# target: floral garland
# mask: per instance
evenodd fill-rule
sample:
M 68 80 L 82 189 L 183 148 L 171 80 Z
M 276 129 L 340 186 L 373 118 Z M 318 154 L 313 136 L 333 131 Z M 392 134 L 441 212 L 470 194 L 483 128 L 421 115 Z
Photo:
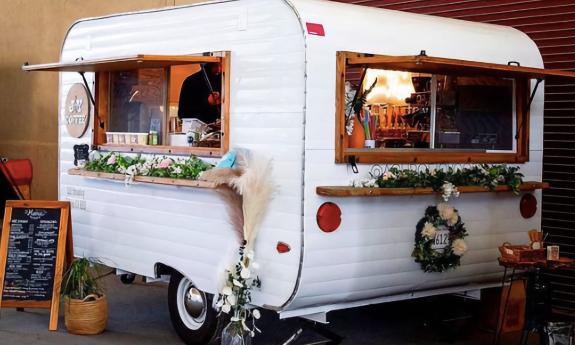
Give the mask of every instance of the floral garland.
M 258 309 L 250 309 L 251 295 L 251 287 L 261 288 L 261 282 L 259 278 L 253 274 L 260 267 L 257 263 L 253 261 L 254 255 L 253 249 L 245 252 L 246 241 L 239 248 L 239 260 L 232 270 L 227 270 L 227 279 L 218 297 L 216 308 L 222 312 L 231 316 L 230 323 L 236 334 L 242 334 L 246 331 L 251 337 L 255 337 L 255 332 L 262 332 L 255 326 L 255 320 L 260 318 L 261 315 Z M 247 323 L 251 318 L 251 328 Z
M 464 239 L 468 234 L 463 222 L 462 222 L 457 210 L 445 203 L 441 203 L 436 206 L 430 206 L 426 209 L 424 217 L 417 223 L 415 235 L 415 245 L 412 254 L 416 262 L 420 263 L 422 270 L 426 272 L 442 272 L 448 269 L 456 267 L 460 265 L 460 258 L 464 255 L 468 248 Z
M 164 156 L 162 157 L 155 156 L 147 158 L 140 155 L 135 156 L 121 155 L 115 152 L 111 152 L 103 155 L 97 151 L 93 151 L 90 155 L 90 159 L 86 164 L 84 168 L 89 171 L 125 174 L 125 183 L 132 183 L 135 176 L 148 176 L 196 180 L 202 172 L 212 168 L 211 165 L 194 156 L 187 158 L 172 158 Z
M 510 187 L 514 194 L 519 194 L 519 190 L 520 186 L 523 181 L 523 174 L 519 173 L 519 167 L 510 167 L 506 165 L 492 165 L 482 164 L 471 168 L 455 169 L 451 167 L 444 169 L 427 169 L 420 171 L 393 167 L 381 174 L 370 172 L 370 177 L 353 181 L 351 185 L 355 187 L 403 188 L 430 187 L 435 191 L 441 193 L 444 201 L 448 201 L 451 196 L 459 197 L 459 192 L 456 186 L 481 186 L 493 190 L 500 185 L 506 185 Z

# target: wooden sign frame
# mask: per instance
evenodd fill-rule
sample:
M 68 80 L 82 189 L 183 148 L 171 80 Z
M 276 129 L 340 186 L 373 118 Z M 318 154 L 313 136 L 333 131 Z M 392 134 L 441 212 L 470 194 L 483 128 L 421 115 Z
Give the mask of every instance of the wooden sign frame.
M 0 240 L 0 308 L 29 308 L 50 309 L 49 331 L 56 331 L 58 327 L 58 317 L 60 301 L 60 295 L 62 279 L 64 272 L 64 268 L 69 266 L 73 257 L 73 243 L 72 239 L 71 210 L 70 202 L 64 201 L 50 201 L 10 200 L 6 202 L 5 213 Z M 4 287 L 4 283 L 9 241 L 10 227 L 12 216 L 12 210 L 15 208 L 57 209 L 60 209 L 60 220 L 55 262 L 54 278 L 52 292 L 52 299 L 44 301 L 18 301 L 10 300 L 2 301 Z

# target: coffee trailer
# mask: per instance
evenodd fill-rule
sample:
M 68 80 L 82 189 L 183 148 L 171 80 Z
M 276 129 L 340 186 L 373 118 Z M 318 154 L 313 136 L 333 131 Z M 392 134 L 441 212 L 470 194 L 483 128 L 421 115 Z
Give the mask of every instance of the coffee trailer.
M 266 214 L 255 248 L 262 288 L 253 292 L 253 304 L 279 313 L 281 318 L 304 317 L 324 321 L 328 311 L 439 294 L 472 292 L 495 285 L 503 273 L 497 263 L 498 247 L 502 242 L 526 243 L 526 230 L 541 228 L 540 209 L 530 219 L 520 216 L 519 198 L 511 193 L 465 193 L 449 202 L 458 209 L 469 231 L 468 251 L 458 268 L 441 273 L 424 273 L 411 256 L 415 226 L 427 206 L 439 203 L 437 194 L 374 196 L 375 190 L 328 187 L 349 185 L 350 181 L 367 175 L 373 164 L 417 169 L 420 164 L 433 168 L 454 164 L 507 163 L 519 166 L 527 181 L 542 181 L 543 129 L 543 88 L 540 82 L 547 76 L 571 76 L 566 72 L 545 70 L 537 45 L 525 34 L 512 28 L 315 0 L 230 0 L 84 19 L 72 25 L 64 40 L 59 63 L 22 66 L 27 71 L 43 70 L 60 72 L 59 105 L 59 198 L 71 201 L 75 255 L 98 258 L 119 272 L 138 274 L 151 280 L 172 275 L 169 296 L 173 323 L 181 337 L 190 343 L 206 343 L 216 330 L 217 314 L 209 305 L 213 294 L 217 294 L 224 270 L 237 251 L 237 242 L 227 218 L 226 206 L 209 183 L 194 181 L 167 184 L 151 179 L 127 186 L 110 174 L 82 174 L 75 171 L 73 145 L 87 144 L 102 151 L 178 156 L 194 154 L 213 163 L 230 148 L 240 147 L 273 159 L 273 179 L 278 188 Z M 507 147 L 449 149 L 427 139 L 427 148 L 354 148 L 345 129 L 345 80 L 358 81 L 354 71 L 370 68 L 428 75 L 432 91 L 437 95 L 438 75 L 467 75 L 506 79 L 511 85 L 509 103 L 512 110 L 506 129 Z M 124 71 L 162 70 L 161 74 L 143 73 L 153 84 L 158 77 L 160 105 L 154 109 L 163 117 L 159 136 L 168 141 L 167 118 L 171 113 L 167 88 L 177 66 L 219 61 L 223 66 L 222 141 L 220 148 L 199 148 L 119 144 L 105 134 L 111 131 L 115 80 Z M 87 119 L 87 131 L 72 137 L 67 128 L 67 96 L 72 85 L 85 82 L 95 99 Z M 318 210 L 328 201 L 341 209 L 341 223 L 334 232 L 320 230 Z M 530 183 L 522 193 L 533 194 L 540 204 L 542 183 Z

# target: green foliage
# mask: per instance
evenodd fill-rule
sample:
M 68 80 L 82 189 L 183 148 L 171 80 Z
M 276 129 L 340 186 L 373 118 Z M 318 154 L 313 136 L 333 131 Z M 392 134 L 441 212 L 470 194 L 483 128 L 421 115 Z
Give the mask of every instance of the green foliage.
M 376 85 L 378 80 L 376 78 L 372 85 L 353 101 L 352 102 L 352 108 L 357 115 L 366 103 L 367 102 L 367 98 L 369 95 L 373 90 Z
M 118 173 L 135 176 L 147 176 L 182 179 L 190 179 L 194 180 L 198 178 L 201 172 L 211 169 L 212 165 L 205 162 L 194 156 L 183 159 L 175 159 L 164 156 L 160 157 L 155 156 L 150 158 L 145 158 L 139 155 L 133 157 L 119 154 L 114 152 L 110 152 L 86 163 L 85 169 L 91 171 L 113 173 Z
M 491 165 L 483 164 L 483 165 L 460 169 L 455 169 L 451 167 L 445 170 L 432 170 L 426 169 L 422 171 L 417 171 L 409 169 L 401 169 L 393 167 L 384 174 L 380 176 L 372 176 L 376 181 L 377 185 L 382 188 L 423 187 L 430 187 L 437 192 L 441 192 L 442 187 L 445 182 L 449 182 L 456 186 L 482 186 L 492 190 L 499 185 L 506 185 L 510 187 L 515 194 L 519 194 L 519 188 L 522 182 L 523 175 L 519 171 L 519 167 L 510 167 L 506 165 Z
M 101 295 L 102 292 L 98 284 L 97 279 L 94 275 L 94 271 L 91 267 L 93 263 L 98 263 L 98 261 L 85 258 L 77 258 L 72 263 L 66 273 L 64 274 L 61 292 L 63 295 L 73 299 L 83 299 L 87 296 L 92 294 Z

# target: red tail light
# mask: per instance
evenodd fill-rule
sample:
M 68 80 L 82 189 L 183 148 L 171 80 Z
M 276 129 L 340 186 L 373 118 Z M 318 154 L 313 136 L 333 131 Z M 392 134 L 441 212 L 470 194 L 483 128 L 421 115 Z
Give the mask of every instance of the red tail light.
M 289 245 L 283 242 L 278 242 L 276 246 L 277 251 L 281 254 L 289 252 L 291 249 Z
M 325 232 L 329 233 L 335 231 L 340 226 L 341 222 L 341 211 L 339 207 L 334 203 L 330 202 L 326 202 L 319 207 L 317 214 L 317 223 L 320 229 Z
M 537 210 L 537 199 L 531 194 L 524 194 L 521 199 L 520 204 L 520 212 L 523 218 L 530 218 L 534 216 Z

